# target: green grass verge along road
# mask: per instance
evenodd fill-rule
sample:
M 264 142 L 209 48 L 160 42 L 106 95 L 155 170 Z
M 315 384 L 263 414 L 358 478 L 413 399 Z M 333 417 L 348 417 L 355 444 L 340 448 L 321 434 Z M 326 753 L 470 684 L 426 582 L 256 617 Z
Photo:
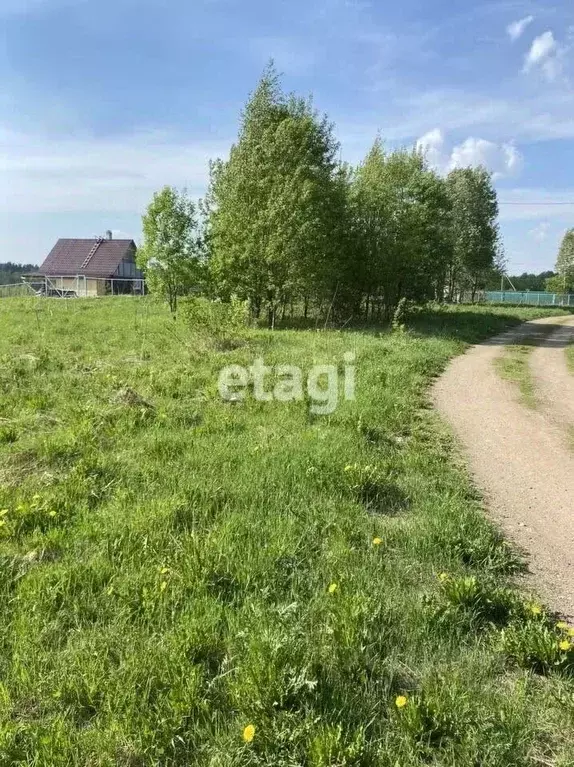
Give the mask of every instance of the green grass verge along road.
M 0 311 L 0 765 L 65 765 L 151 765 L 360 767 L 572 765 L 574 708 L 573 659 L 567 626 L 557 626 L 540 605 L 509 587 L 520 562 L 489 524 L 462 468 L 453 459 L 451 440 L 426 405 L 425 389 L 451 356 L 518 321 L 543 316 L 539 310 L 447 309 L 418 312 L 403 332 L 284 330 L 209 331 L 171 318 L 153 302 L 117 299 L 92 301 L 4 300 Z M 231 363 L 249 365 L 259 356 L 268 364 L 342 364 L 345 352 L 356 353 L 357 397 L 328 416 L 312 415 L 308 401 L 223 403 L 216 388 L 220 368 Z

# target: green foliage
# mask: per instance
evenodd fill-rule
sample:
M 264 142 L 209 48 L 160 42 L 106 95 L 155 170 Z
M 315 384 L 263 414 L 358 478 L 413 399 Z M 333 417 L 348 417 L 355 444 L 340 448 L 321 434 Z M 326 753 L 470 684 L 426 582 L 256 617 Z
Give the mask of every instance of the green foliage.
M 502 268 L 496 193 L 489 173 L 483 167 L 452 170 L 446 180 L 432 171 L 424 155 L 417 151 L 387 151 L 378 137 L 363 162 L 355 169 L 339 162 L 339 147 L 329 120 L 315 111 L 311 100 L 284 93 L 276 69 L 270 63 L 242 113 L 238 138 L 227 159 L 217 159 L 210 164 L 210 185 L 205 199 L 200 202 L 201 234 L 197 233 L 196 211 L 190 201 L 167 187 L 157 195 L 144 219 L 145 243 L 139 260 L 147 270 L 152 290 L 165 294 L 174 313 L 178 295 L 200 288 L 207 296 L 227 302 L 233 294 L 248 302 L 253 318 L 266 318 L 269 328 L 301 309 L 306 320 L 311 311 L 317 322 L 346 324 L 354 318 L 391 322 L 399 302 L 456 301 L 485 287 Z
M 191 301 L 193 322 L 174 325 L 166 306 L 154 300 L 119 298 L 67 302 L 8 299 L 0 303 L 0 423 L 8 435 L 0 448 L 0 573 L 0 765 L 126 767 L 200 767 L 378 765 L 523 767 L 550 750 L 553 763 L 566 766 L 572 754 L 571 706 L 572 680 L 554 665 L 542 684 L 502 646 L 501 629 L 533 623 L 532 611 L 513 606 L 509 623 L 498 622 L 499 606 L 505 609 L 512 559 L 487 520 L 465 474 L 451 459 L 451 441 L 425 406 L 427 383 L 466 345 L 549 310 L 444 306 L 409 312 L 403 333 L 270 331 L 239 325 L 231 308 Z M 305 403 L 222 402 L 217 393 L 217 378 L 222 365 L 250 363 L 259 355 L 270 365 L 340 361 L 350 349 L 357 357 L 357 399 L 310 423 Z M 219 349 L 217 322 L 226 319 L 246 343 Z M 448 600 L 436 575 L 446 569 L 457 584 L 472 579 Z M 429 595 L 449 609 L 441 618 L 424 604 Z M 242 732 L 250 724 L 255 727 L 253 742 L 245 743 Z M 394 700 L 406 694 L 407 705 L 399 710 Z M 208 354 L 197 339 L 211 338 Z
M 8 262 L 6 263 L 0 263 L 0 285 L 15 284 L 19 283 L 23 274 L 37 271 L 38 267 L 37 265 L 27 264 L 24 265 Z
M 555 671 L 570 675 L 574 674 L 574 645 L 571 631 L 567 628 L 566 624 L 560 625 L 552 624 L 547 617 L 542 614 L 537 617 L 531 614 L 530 619 L 510 626 L 503 631 L 501 637 L 503 651 L 514 661 L 523 668 L 531 670 L 541 674 L 548 674 Z
M 176 314 L 178 297 L 202 286 L 203 277 L 202 260 L 202 245 L 198 230 L 197 214 L 195 205 L 185 192 L 179 192 L 174 188 L 165 186 L 160 192 L 155 194 L 142 220 L 144 241 L 138 253 L 138 264 L 145 272 L 151 291 L 164 297 L 168 302 L 172 313 Z
M 567 230 L 562 240 L 555 268 L 558 274 L 563 280 L 562 292 L 569 292 L 574 284 L 574 228 Z M 563 282 L 567 283 L 568 290 L 566 291 Z
M 567 272 L 561 276 L 562 275 L 556 275 L 545 280 L 545 290 L 548 292 L 560 294 L 570 293 L 574 292 L 574 273 L 571 274 Z
M 442 593 L 445 603 L 441 606 L 441 610 L 452 608 L 464 611 L 478 624 L 485 623 L 500 625 L 508 623 L 512 616 L 521 612 L 521 602 L 517 594 L 510 589 L 499 587 L 494 581 L 484 582 L 473 576 L 454 577 L 446 573 L 442 573 L 439 577 Z
M 501 259 L 499 229 L 497 221 L 498 213 L 497 195 L 490 175 L 483 167 L 455 169 L 447 177 L 447 186 L 452 205 L 452 233 L 453 251 L 447 279 L 447 293 L 450 300 L 467 291 L 474 295 L 479 288 L 484 287 L 492 272 Z
M 207 198 L 209 214 L 210 270 L 219 294 L 226 298 L 233 293 L 248 301 L 256 317 L 266 309 L 270 326 L 274 324 L 279 307 L 312 291 L 315 297 L 324 294 L 333 281 L 332 269 L 340 255 L 341 238 L 344 226 L 345 186 L 336 165 L 337 145 L 333 138 L 330 123 L 315 113 L 310 102 L 283 94 L 275 70 L 270 65 L 243 113 L 239 137 L 226 162 L 218 161 L 212 164 L 210 189 Z
M 543 292 L 547 290 L 546 281 L 550 278 L 557 276 L 551 271 L 546 271 L 539 274 L 532 274 L 524 272 L 520 275 L 513 275 L 505 277 L 504 284 L 506 290 L 512 286 L 518 291 L 526 291 Z M 500 290 L 501 284 L 501 273 L 493 273 L 492 277 L 487 281 L 486 290 Z
M 220 301 L 210 301 L 201 297 L 188 298 L 184 303 L 183 314 L 186 322 L 192 332 L 208 339 L 212 339 L 218 348 L 223 349 L 244 336 L 246 329 L 249 325 L 250 316 L 248 303 L 232 296 L 230 301 L 226 302 Z
M 351 189 L 352 208 L 358 220 L 357 226 L 358 242 L 361 258 L 357 275 L 361 282 L 359 286 L 366 296 L 367 306 L 376 316 L 390 319 L 401 298 L 422 301 L 437 297 L 442 287 L 450 246 L 449 234 L 450 206 L 444 181 L 428 168 L 424 159 L 419 153 L 398 151 L 386 154 L 381 141 L 377 139 L 362 165 L 356 171 Z

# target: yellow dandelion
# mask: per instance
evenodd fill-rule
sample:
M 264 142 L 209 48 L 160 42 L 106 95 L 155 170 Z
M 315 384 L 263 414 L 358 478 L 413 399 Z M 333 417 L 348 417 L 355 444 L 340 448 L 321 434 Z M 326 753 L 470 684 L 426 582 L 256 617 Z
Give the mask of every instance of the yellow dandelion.
M 542 611 L 542 610 L 541 606 L 535 603 L 531 603 L 528 608 L 531 614 L 535 616 L 537 616 L 541 615 Z
M 373 545 L 376 546 L 380 546 L 382 543 L 382 539 L 378 537 L 375 537 L 373 540 Z
M 49 512 L 49 516 L 53 518 L 57 516 L 57 512 L 53 510 Z
M 407 697 L 403 695 L 398 695 L 395 700 L 395 704 L 398 709 L 402 709 L 403 708 L 407 705 L 408 701 Z
M 561 651 L 566 652 L 570 650 L 572 646 L 570 642 L 566 640 L 559 642 L 559 647 Z
M 574 637 L 574 628 L 570 627 L 572 628 L 569 628 L 567 633 L 568 633 L 569 636 Z
M 328 589 L 329 594 L 334 594 L 337 590 L 338 588 L 338 584 L 336 583 L 331 583 Z
M 569 628 L 567 623 L 563 621 L 561 621 L 556 624 L 556 628 L 563 631 L 568 630 L 568 628 Z
M 164 592 L 166 589 L 168 584 L 167 583 L 165 580 L 160 583 L 160 592 Z
M 244 728 L 243 733 L 243 738 L 244 742 L 249 743 L 253 741 L 255 734 L 255 727 L 253 724 L 249 724 Z
M 449 577 L 449 574 L 445 572 L 441 572 L 438 577 L 441 582 L 443 583 L 447 581 Z

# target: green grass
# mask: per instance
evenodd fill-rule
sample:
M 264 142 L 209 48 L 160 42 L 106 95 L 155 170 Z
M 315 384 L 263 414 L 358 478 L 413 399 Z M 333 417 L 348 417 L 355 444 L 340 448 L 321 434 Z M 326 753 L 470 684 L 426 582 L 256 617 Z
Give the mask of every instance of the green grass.
M 425 392 L 431 380 L 466 344 L 541 314 L 541 310 L 448 308 L 418 311 L 404 334 L 377 331 L 250 330 L 228 339 L 195 332 L 150 301 L 119 299 L 89 301 L 0 301 L 0 765 L 171 766 L 367 767 L 572 765 L 574 696 L 572 652 L 558 648 L 562 629 L 511 586 L 520 562 L 484 517 L 480 503 L 452 453 L 451 441 L 428 406 Z M 270 364 L 340 363 L 348 350 L 357 354 L 357 400 L 342 403 L 332 416 L 312 416 L 306 402 L 224 404 L 217 394 L 217 371 L 229 363 L 249 364 L 258 355 Z M 251 744 L 241 738 L 247 724 L 256 727 Z
M 533 377 L 530 370 L 529 363 L 530 356 L 534 349 L 534 345 L 523 344 L 521 345 L 510 345 L 504 348 L 503 354 L 494 360 L 495 367 L 500 377 L 517 384 L 520 394 L 520 402 L 527 407 L 535 409 L 538 404 Z
M 567 365 L 570 372 L 574 374 L 574 344 L 570 344 L 565 350 Z

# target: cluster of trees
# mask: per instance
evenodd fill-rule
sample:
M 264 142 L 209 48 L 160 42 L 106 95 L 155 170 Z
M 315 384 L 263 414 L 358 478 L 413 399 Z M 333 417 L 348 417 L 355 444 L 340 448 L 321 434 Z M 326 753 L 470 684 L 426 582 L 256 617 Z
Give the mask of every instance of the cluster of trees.
M 9 262 L 5 263 L 0 263 L 0 285 L 6 285 L 15 284 L 21 282 L 21 275 L 29 272 L 36 271 L 39 267 L 30 264 L 24 265 Z
M 422 152 L 403 150 L 387 151 L 379 137 L 359 167 L 352 167 L 339 161 L 339 147 L 328 119 L 317 114 L 310 100 L 284 94 L 275 70 L 270 65 L 242 113 L 239 136 L 227 159 L 211 162 L 209 190 L 197 207 L 184 193 L 168 188 L 156 194 L 144 218 L 144 240 L 139 263 L 167 296 L 174 311 L 178 295 L 192 287 L 227 301 L 234 295 L 248 302 L 255 317 L 265 315 L 272 326 L 278 314 L 299 309 L 306 314 L 311 308 L 328 315 L 390 318 L 401 300 L 456 300 L 464 293 L 480 290 L 500 261 L 497 199 L 490 175 L 482 168 L 454 169 L 445 179 L 432 170 Z

